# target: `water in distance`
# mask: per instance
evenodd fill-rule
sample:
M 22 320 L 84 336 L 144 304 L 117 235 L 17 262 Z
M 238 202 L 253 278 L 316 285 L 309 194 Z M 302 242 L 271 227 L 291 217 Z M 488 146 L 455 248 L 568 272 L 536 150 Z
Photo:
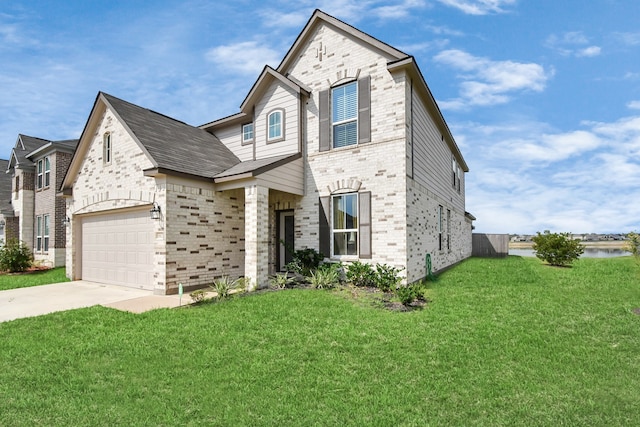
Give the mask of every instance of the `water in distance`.
M 624 249 L 616 248 L 602 248 L 586 247 L 581 257 L 590 258 L 609 258 L 613 257 L 628 256 L 632 254 Z M 509 248 L 509 255 L 513 255 L 525 257 L 535 257 L 535 253 L 533 249 L 513 248 Z

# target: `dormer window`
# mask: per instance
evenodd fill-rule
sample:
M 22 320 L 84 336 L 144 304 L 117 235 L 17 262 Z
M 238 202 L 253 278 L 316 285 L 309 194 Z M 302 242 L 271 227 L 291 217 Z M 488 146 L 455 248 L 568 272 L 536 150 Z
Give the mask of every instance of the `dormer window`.
M 112 145 L 111 134 L 109 133 L 105 133 L 103 137 L 103 163 L 105 164 L 109 164 L 111 163 L 112 155 Z
M 249 123 L 242 126 L 242 143 L 244 144 L 248 144 L 253 142 L 254 138 L 254 127 L 253 123 Z
M 284 112 L 280 109 L 281 110 L 275 110 L 268 114 L 267 119 L 267 128 L 268 142 L 274 142 L 280 140 L 284 138 L 283 133 Z

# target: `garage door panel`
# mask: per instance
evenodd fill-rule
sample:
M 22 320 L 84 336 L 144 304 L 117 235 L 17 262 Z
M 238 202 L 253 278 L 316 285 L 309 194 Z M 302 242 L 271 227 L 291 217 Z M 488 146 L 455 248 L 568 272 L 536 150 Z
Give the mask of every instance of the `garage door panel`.
M 82 224 L 82 279 L 103 283 L 115 284 L 147 289 L 153 289 L 153 257 L 154 251 L 153 238 L 153 223 L 149 218 L 147 209 L 143 210 L 123 212 L 112 212 L 84 218 Z

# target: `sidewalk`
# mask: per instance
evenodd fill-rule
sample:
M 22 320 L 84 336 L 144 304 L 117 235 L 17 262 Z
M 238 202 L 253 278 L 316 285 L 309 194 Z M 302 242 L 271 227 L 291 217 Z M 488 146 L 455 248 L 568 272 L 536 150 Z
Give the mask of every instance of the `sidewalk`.
M 159 308 L 171 308 L 180 306 L 180 297 L 176 295 L 163 296 L 155 295 L 151 291 L 79 280 L 75 281 L 16 289 L 0 291 L 0 322 L 41 315 L 54 312 L 99 305 L 125 311 L 139 313 Z M 191 299 L 187 293 L 182 298 L 182 305 L 187 305 L 191 303 Z

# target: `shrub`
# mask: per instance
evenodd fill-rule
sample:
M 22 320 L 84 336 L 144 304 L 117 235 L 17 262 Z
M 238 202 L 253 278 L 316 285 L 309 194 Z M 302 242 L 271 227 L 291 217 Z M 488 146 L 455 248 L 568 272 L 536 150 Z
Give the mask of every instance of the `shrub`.
M 417 299 L 420 293 L 418 287 L 415 285 L 408 285 L 406 286 L 402 286 L 397 289 L 396 292 L 397 295 L 403 305 L 408 306 Z
M 244 277 L 233 281 L 229 276 L 223 276 L 217 279 L 216 279 L 211 287 L 217 294 L 217 299 L 220 300 L 227 298 L 231 295 L 231 291 L 240 289 L 245 290 L 247 281 Z
M 200 289 L 199 290 L 193 291 L 190 295 L 191 298 L 193 303 L 200 303 L 205 301 L 206 299 L 206 293 L 204 290 Z
M 546 229 L 542 235 L 539 231 L 532 239 L 533 243 L 533 249 L 536 253 L 536 257 L 552 265 L 559 266 L 566 266 L 577 260 L 584 251 L 584 246 L 577 240 L 571 239 L 570 233 L 551 233 Z
M 285 267 L 286 270 L 306 276 L 309 276 L 311 272 L 317 269 L 324 258 L 324 255 L 312 248 L 305 248 L 307 249 L 302 249 L 292 252 L 292 261 L 288 263 Z
M 393 291 L 397 288 L 402 279 L 399 275 L 400 269 L 390 266 L 386 264 L 376 264 L 376 271 L 375 284 L 378 288 L 384 292 L 388 292 Z
M 29 268 L 32 264 L 33 260 L 33 256 L 30 249 L 26 245 L 25 243 L 13 238 L 7 240 L 6 244 L 0 250 L 0 270 L 12 272 L 22 272 Z
M 276 273 L 270 280 L 269 282 L 272 288 L 279 289 L 284 289 L 290 285 L 293 281 L 293 279 L 289 277 L 286 273 Z
M 320 266 L 316 270 L 312 271 L 310 275 L 307 279 L 312 286 L 318 289 L 335 287 L 340 281 L 341 269 L 341 264 L 337 263 L 328 263 Z
M 634 257 L 640 258 L 640 234 L 635 232 L 631 232 L 627 234 L 628 240 L 624 248 L 631 253 Z
M 371 265 L 366 263 L 362 263 L 359 261 L 355 261 L 347 266 L 346 273 L 346 277 L 347 281 L 357 287 L 374 286 L 376 277 L 376 273 Z

